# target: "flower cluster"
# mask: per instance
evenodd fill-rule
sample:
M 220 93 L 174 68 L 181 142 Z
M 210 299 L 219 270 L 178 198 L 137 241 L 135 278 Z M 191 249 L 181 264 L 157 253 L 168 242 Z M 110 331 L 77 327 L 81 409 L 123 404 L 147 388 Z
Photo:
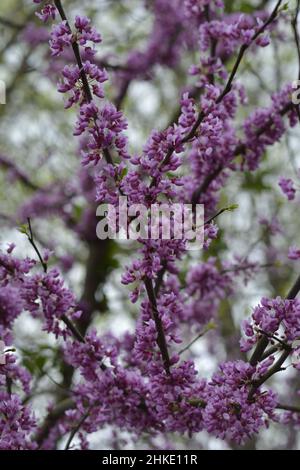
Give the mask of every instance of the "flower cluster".
M 88 42 L 91 42 L 96 44 L 101 42 L 102 41 L 101 36 L 96 30 L 96 29 L 91 26 L 91 21 L 89 18 L 82 16 L 76 16 L 75 21 L 76 34 L 76 38 L 81 46 L 85 46 Z
M 249 351 L 263 334 L 268 336 L 273 339 L 285 342 L 291 346 L 294 340 L 297 340 L 300 336 L 300 303 L 299 299 L 287 300 L 278 297 L 275 299 L 271 299 L 263 298 L 258 306 L 254 309 L 251 317 L 251 321 L 248 320 L 244 322 L 244 331 L 246 336 L 247 337 L 241 340 L 241 346 L 243 351 Z
M 90 52 L 90 47 L 86 45 L 91 42 L 92 43 L 101 43 L 101 37 L 94 28 L 91 27 L 91 23 L 89 19 L 85 17 L 76 16 L 75 23 L 75 33 L 73 34 L 67 21 L 65 20 L 57 25 L 53 26 L 51 34 L 50 46 L 52 51 L 52 56 L 57 56 L 61 54 L 66 47 L 70 47 L 74 41 L 78 41 L 80 45 Z
M 208 0 L 184 0 L 185 14 L 189 17 L 202 15 L 205 10 L 208 6 L 211 10 L 217 8 L 222 9 L 224 8 L 224 4 L 223 0 L 212 0 L 214 1 Z
M 122 132 L 127 128 L 127 123 L 124 119 L 122 113 L 116 109 L 114 105 L 109 103 L 104 105 L 100 110 L 93 101 L 91 103 L 81 105 L 80 112 L 74 133 L 76 135 L 82 135 L 86 130 L 90 135 L 90 140 L 87 146 L 88 150 L 84 151 L 82 163 L 85 165 L 92 163 L 97 164 L 102 157 L 103 151 L 112 147 L 113 145 L 118 151 L 121 158 L 128 158 L 127 145 L 127 141 Z
M 24 277 L 30 272 L 35 263 L 33 260 L 28 259 L 20 260 L 12 256 L 13 246 L 8 248 L 6 253 L 0 251 L 0 334 L 0 338 L 7 344 L 11 344 L 12 340 L 11 330 L 15 319 L 21 314 L 25 307 L 25 302 L 23 284 Z
M 21 398 L 14 394 L 10 396 L 6 393 L 0 391 L 0 450 L 35 450 L 37 447 L 36 443 L 30 441 L 30 437 L 36 427 L 36 422 L 31 410 L 26 406 L 22 405 Z
M 42 21 L 46 23 L 49 19 L 55 20 L 57 12 L 57 10 L 55 6 L 51 4 L 46 4 L 48 5 L 45 5 L 41 11 L 42 12 L 37 12 L 36 14 Z M 39 3 L 41 2 L 37 2 L 35 3 Z
M 70 96 L 71 95 L 65 105 L 66 109 L 72 106 L 76 103 L 81 102 L 84 98 L 81 86 L 81 82 L 82 72 L 79 68 L 78 65 L 74 66 L 70 65 L 71 66 L 65 66 L 62 72 L 63 77 L 63 81 L 58 85 L 58 91 L 62 93 L 66 93 L 70 92 Z M 83 66 L 83 70 L 92 85 L 92 90 L 94 95 L 100 98 L 104 98 L 104 91 L 102 85 L 108 78 L 106 71 L 99 68 L 95 65 L 90 62 L 91 61 L 86 61 Z
M 216 265 L 216 259 L 211 258 L 205 263 L 199 264 L 190 270 L 187 275 L 186 280 L 187 287 L 186 292 L 190 300 L 185 309 L 184 310 L 184 318 L 190 321 L 192 320 L 201 326 L 203 326 L 211 320 L 214 319 L 219 307 L 220 301 L 228 296 L 232 293 L 232 278 L 227 272 L 223 273 L 219 271 Z
M 254 170 L 258 167 L 260 160 L 268 146 L 272 145 L 280 140 L 285 132 L 286 126 L 283 116 L 287 115 L 291 127 L 295 126 L 297 122 L 297 113 L 295 108 L 291 104 L 291 100 L 292 86 L 288 83 L 280 92 L 276 93 L 272 96 L 272 105 L 268 108 L 264 108 L 256 110 L 245 121 L 243 126 L 244 128 L 245 138 L 242 142 L 245 160 L 247 165 L 250 170 Z
M 222 47 L 226 55 L 231 55 L 241 44 L 250 45 L 257 29 L 249 22 L 249 18 L 241 16 L 239 20 L 234 22 L 235 23 L 228 24 L 223 21 L 219 21 L 215 20 L 210 22 L 204 23 L 200 28 L 200 46 L 202 51 L 207 51 L 209 48 L 212 41 L 222 43 Z M 264 46 L 268 45 L 268 41 L 264 37 L 264 40 L 257 40 L 259 45 Z
M 69 332 L 66 328 L 61 326 L 60 320 L 66 315 L 75 319 L 79 318 L 81 313 L 76 303 L 75 296 L 70 290 L 65 287 L 63 282 L 57 269 L 52 269 L 47 273 L 34 275 L 31 279 L 27 281 L 27 286 L 31 289 L 27 298 L 28 307 L 33 314 L 42 314 L 44 318 L 44 329 L 49 332 L 53 333 L 57 336 L 61 335 L 66 336 Z M 37 309 L 37 299 L 40 305 Z
M 231 362 L 220 365 L 220 371 L 215 374 L 209 382 L 199 378 L 193 362 L 189 361 L 173 366 L 170 376 L 166 375 L 157 364 L 153 356 L 155 329 L 150 320 L 145 318 L 142 338 L 137 333 L 137 342 L 142 341 L 144 353 L 141 357 L 136 347 L 130 353 L 131 371 L 122 369 L 118 364 L 118 356 L 120 350 L 115 339 L 100 339 L 93 331 L 86 337 L 86 344 L 68 343 L 66 350 L 66 358 L 73 366 L 78 367 L 85 380 L 77 386 L 75 397 L 78 409 L 68 412 L 68 418 L 71 422 L 79 418 L 83 400 L 91 405 L 91 412 L 84 426 L 86 432 L 93 432 L 100 423 L 113 422 L 129 430 L 134 425 L 141 429 L 146 425 L 161 431 L 198 432 L 204 429 L 218 437 L 239 443 L 243 443 L 257 433 L 262 427 L 267 426 L 269 420 L 274 419 L 274 411 L 278 400 L 272 391 L 262 392 L 258 389 L 254 397 L 249 399 L 250 388 L 258 373 L 255 368 L 242 361 Z M 142 361 L 149 364 L 147 370 L 150 380 L 144 381 L 138 370 L 134 368 Z M 103 355 L 107 355 L 114 368 L 100 369 L 103 362 Z M 96 401 L 95 396 L 101 396 L 101 404 Z M 64 423 L 64 429 L 68 429 L 68 421 Z M 177 364 L 174 356 L 173 363 Z M 126 397 L 123 401 L 124 393 Z
M 213 434 L 220 438 L 236 442 L 241 444 L 254 435 L 263 427 L 267 426 L 268 420 L 273 419 L 274 413 L 277 403 L 277 399 L 275 395 L 272 391 L 262 392 L 258 390 L 253 401 L 249 399 L 249 388 L 253 379 L 255 369 L 248 364 L 242 361 L 224 363 L 220 368 L 220 372 L 216 373 L 208 384 L 206 391 L 209 400 L 205 408 L 203 415 L 206 429 Z
M 28 311 L 34 316 L 42 316 L 44 320 L 44 329 L 49 332 L 53 332 L 57 336 L 61 335 L 66 336 L 67 332 L 66 328 L 62 326 L 60 320 L 65 315 L 69 315 L 73 318 L 78 318 L 80 311 L 76 303 L 74 295 L 65 287 L 57 269 L 53 269 L 46 273 L 30 273 L 36 262 L 30 259 L 20 260 L 9 253 L 5 254 L 0 251 L 0 295 L 1 301 L 0 335 L 7 341 L 11 339 L 9 332 L 15 319 L 24 311 Z

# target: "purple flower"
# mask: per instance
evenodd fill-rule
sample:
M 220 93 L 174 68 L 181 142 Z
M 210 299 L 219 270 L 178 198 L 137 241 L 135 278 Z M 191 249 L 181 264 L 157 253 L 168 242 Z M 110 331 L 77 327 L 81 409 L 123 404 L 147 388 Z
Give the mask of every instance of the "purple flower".
M 65 48 L 71 46 L 73 38 L 72 37 L 72 33 L 66 21 L 64 21 L 52 27 L 50 43 L 51 50 L 53 56 L 57 56 L 61 54 Z
M 296 193 L 296 189 L 294 187 L 294 183 L 292 179 L 288 179 L 283 177 L 281 177 L 279 181 L 279 185 L 283 192 L 287 197 L 289 201 L 294 200 L 295 198 Z
M 57 10 L 55 6 L 50 4 L 48 4 L 41 10 L 40 14 L 38 11 L 36 14 L 42 21 L 46 23 L 51 17 L 54 21 L 55 20 L 57 12 Z
M 290 247 L 289 249 L 288 258 L 292 260 L 296 260 L 300 259 L 300 249 L 296 247 Z
M 220 8 L 220 9 L 224 8 L 224 4 L 222 0 L 184 0 L 185 14 L 189 17 L 197 16 L 203 14 L 205 7 L 209 6 L 211 9 Z
M 87 42 L 99 43 L 102 41 L 101 36 L 91 25 L 91 20 L 86 17 L 82 16 L 76 16 L 75 21 L 75 27 L 77 31 L 77 35 L 79 42 L 80 45 L 82 46 L 86 45 Z

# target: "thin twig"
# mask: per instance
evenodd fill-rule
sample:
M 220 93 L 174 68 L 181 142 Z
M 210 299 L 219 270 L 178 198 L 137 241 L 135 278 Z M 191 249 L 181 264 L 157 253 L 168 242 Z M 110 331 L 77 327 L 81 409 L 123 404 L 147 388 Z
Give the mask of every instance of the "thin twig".
M 300 0 L 297 0 L 296 13 L 293 19 L 292 20 L 292 27 L 294 34 L 296 46 L 297 51 L 299 68 L 298 74 L 298 78 L 300 81 L 300 41 L 298 29 L 298 22 L 300 7 Z
M 71 432 L 65 447 L 65 450 L 69 450 L 71 444 L 75 436 L 80 429 L 81 427 L 89 416 L 92 406 L 90 406 L 86 413 L 85 413 Z
M 36 253 L 40 261 L 43 268 L 45 275 L 47 272 L 48 268 L 47 264 L 44 260 L 35 242 L 30 218 L 27 218 L 29 233 L 28 232 L 26 233 L 29 241 Z
M 0 166 L 7 170 L 10 170 L 16 175 L 17 179 L 30 189 L 36 191 L 40 189 L 29 177 L 27 174 L 14 163 L 11 162 L 8 158 L 3 155 L 0 155 Z
M 4 26 L 10 27 L 10 28 L 18 30 L 22 30 L 25 26 L 22 24 L 17 23 L 8 18 L 2 17 L 1 15 L 0 20 L 0 24 Z
M 227 207 L 221 209 L 215 214 L 205 221 L 204 226 L 208 225 L 225 212 L 230 212 L 236 209 L 239 206 L 234 205 L 233 206 Z
M 38 430 L 35 436 L 35 441 L 40 447 L 49 434 L 49 429 L 52 429 L 58 421 L 63 415 L 67 410 L 75 408 L 75 403 L 73 399 L 67 398 L 62 401 L 57 405 L 56 405 L 54 409 L 50 411 L 42 425 Z
M 180 355 L 187 351 L 189 349 L 201 338 L 207 333 L 213 329 L 214 328 L 211 324 L 211 326 L 208 326 L 195 337 L 188 345 L 181 349 L 178 353 Z
M 253 269 L 258 269 L 256 268 L 262 269 L 275 267 L 277 265 L 274 263 L 268 263 L 259 265 L 255 263 L 252 263 L 254 264 L 243 265 L 221 270 L 220 273 L 222 274 L 240 272 L 247 271 Z

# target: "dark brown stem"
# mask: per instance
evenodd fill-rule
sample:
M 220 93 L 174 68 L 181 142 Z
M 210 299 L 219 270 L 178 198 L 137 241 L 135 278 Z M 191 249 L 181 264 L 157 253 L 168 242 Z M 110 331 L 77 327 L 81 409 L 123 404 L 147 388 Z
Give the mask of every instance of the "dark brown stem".
M 294 35 L 296 46 L 297 51 L 299 68 L 298 74 L 298 78 L 300 81 L 300 40 L 298 30 L 298 22 L 300 7 L 300 0 L 297 0 L 296 13 L 292 21 L 292 27 Z
M 166 340 L 160 316 L 158 310 L 156 297 L 152 282 L 152 280 L 147 277 L 144 281 L 147 293 L 151 307 L 152 312 L 157 331 L 157 343 L 161 353 L 165 370 L 168 375 L 170 375 L 170 365 L 171 367 L 170 360 Z
M 257 389 L 262 385 L 274 375 L 279 372 L 283 370 L 282 367 L 284 363 L 287 359 L 291 353 L 291 349 L 288 349 L 284 351 L 280 357 L 273 366 L 269 369 L 267 373 L 263 375 L 260 379 L 254 382 L 252 387 L 250 390 L 248 399 L 251 400 L 253 397 Z
M 93 98 L 86 74 L 84 71 L 79 46 L 77 42 L 78 41 L 73 41 L 72 44 L 72 48 L 80 71 L 80 75 L 82 82 L 85 95 L 88 102 L 91 102 Z M 62 20 L 66 22 L 67 26 L 72 33 L 72 29 L 70 25 L 63 7 L 61 3 L 61 0 L 54 0 L 54 3 L 60 15 Z
M 275 345 L 273 346 L 272 346 L 266 350 L 260 359 L 260 362 L 264 361 L 266 359 L 272 355 L 278 352 L 280 347 L 281 346 Z
M 223 169 L 223 167 L 222 166 L 218 166 L 212 173 L 207 175 L 200 187 L 195 190 L 192 196 L 192 205 L 193 205 L 197 204 L 202 194 L 204 194 L 207 190 L 212 182 L 219 176 Z
M 282 410 L 289 411 L 297 413 L 300 413 L 300 407 L 293 406 L 281 404 L 278 404 L 276 408 Z
M 216 213 L 212 216 L 207 219 L 204 224 L 204 226 L 209 225 L 211 223 L 217 218 L 225 212 L 231 210 L 228 208 L 223 208 L 221 209 Z
M 85 339 L 84 338 L 76 327 L 70 319 L 64 314 L 61 318 L 61 319 L 69 329 L 72 333 L 76 340 L 77 339 L 79 342 L 84 343 L 85 343 Z
M 43 268 L 45 275 L 47 272 L 48 268 L 47 264 L 44 260 L 35 242 L 33 232 L 30 218 L 27 219 L 28 223 L 29 233 L 27 233 L 27 236 L 29 241 L 37 255 L 40 261 Z
M 295 283 L 289 292 L 286 297 L 287 300 L 294 300 L 300 291 L 300 276 L 299 276 L 296 281 Z
M 114 103 L 117 109 L 120 109 L 123 102 L 128 92 L 131 81 L 132 80 L 128 79 L 123 82 L 117 95 L 114 101 Z
M 18 180 L 31 190 L 36 191 L 41 189 L 31 180 L 27 174 L 14 163 L 11 162 L 6 156 L 2 155 L 0 155 L 0 166 L 4 168 L 6 170 L 12 170 L 16 176 Z
M 167 270 L 167 263 L 164 259 L 162 262 L 162 267 L 157 276 L 157 278 L 155 284 L 155 289 L 154 287 L 156 297 L 158 296 L 162 285 L 164 276 Z
M 259 341 L 249 361 L 251 366 L 256 366 L 257 364 L 261 359 L 269 343 L 269 339 L 268 337 L 264 335 Z
M 91 409 L 91 407 L 89 407 L 89 408 L 79 421 L 78 423 L 71 432 L 65 447 L 65 450 L 69 450 L 71 444 L 75 436 L 80 429 L 81 427 L 89 416 Z

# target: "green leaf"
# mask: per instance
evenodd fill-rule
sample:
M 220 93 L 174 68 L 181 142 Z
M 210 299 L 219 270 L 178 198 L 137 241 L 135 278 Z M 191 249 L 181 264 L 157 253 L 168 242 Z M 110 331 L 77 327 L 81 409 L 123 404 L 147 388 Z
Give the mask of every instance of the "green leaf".
M 238 209 L 239 207 L 239 205 L 238 204 L 234 204 L 230 206 L 229 206 L 224 209 L 224 211 L 227 211 L 232 212 Z
M 23 234 L 28 235 L 28 228 L 27 224 L 23 224 L 18 227 L 18 231 Z

